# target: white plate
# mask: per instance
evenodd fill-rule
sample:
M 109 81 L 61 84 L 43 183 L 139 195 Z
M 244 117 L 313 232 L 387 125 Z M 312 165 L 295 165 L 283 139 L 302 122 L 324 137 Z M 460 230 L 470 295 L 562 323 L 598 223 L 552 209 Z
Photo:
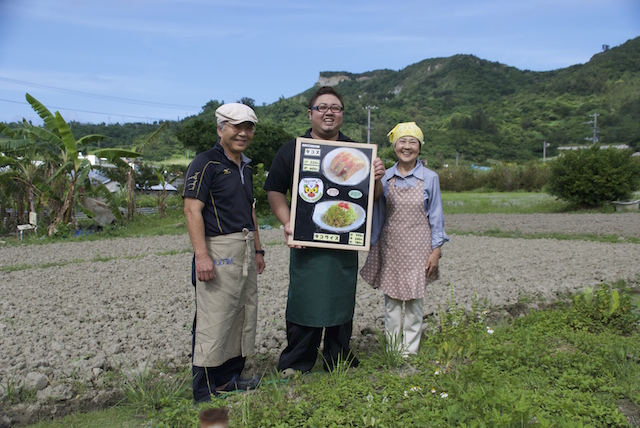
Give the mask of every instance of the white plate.
M 360 150 L 353 148 L 338 148 L 331 151 L 324 157 L 322 167 L 325 177 L 331 181 L 337 184 L 351 186 L 356 185 L 363 181 L 369 175 L 369 164 L 370 162 L 366 155 Z M 352 155 L 365 162 L 365 166 L 354 174 L 347 180 L 343 180 L 341 177 L 337 176 L 330 171 L 330 165 L 335 156 L 341 152 L 347 152 Z
M 334 232 L 347 232 L 358 229 L 363 224 L 366 217 L 366 212 L 362 207 L 354 203 L 345 201 L 336 200 L 334 201 L 327 201 L 316 204 L 312 217 L 314 223 L 323 229 Z M 353 206 L 356 212 L 356 220 L 350 225 L 343 228 L 338 228 L 327 225 L 322 219 L 323 214 L 328 210 L 331 205 L 337 204 L 341 202 L 346 202 Z

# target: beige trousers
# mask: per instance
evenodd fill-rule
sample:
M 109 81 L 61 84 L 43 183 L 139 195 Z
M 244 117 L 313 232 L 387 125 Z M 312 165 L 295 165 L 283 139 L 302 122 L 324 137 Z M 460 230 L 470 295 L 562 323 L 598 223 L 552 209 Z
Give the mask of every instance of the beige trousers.
M 388 341 L 393 344 L 406 355 L 413 355 L 417 354 L 421 337 L 423 314 L 423 299 L 402 300 L 394 299 L 385 294 L 385 329 Z M 404 320 L 403 317 L 403 302 L 404 304 Z

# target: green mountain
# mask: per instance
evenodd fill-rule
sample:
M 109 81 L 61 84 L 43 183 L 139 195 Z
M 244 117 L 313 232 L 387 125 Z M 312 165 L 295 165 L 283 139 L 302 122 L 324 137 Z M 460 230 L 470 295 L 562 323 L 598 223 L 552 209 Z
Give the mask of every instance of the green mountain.
M 601 144 L 626 144 L 640 151 L 640 37 L 595 55 L 585 64 L 547 72 L 524 71 L 499 63 L 483 60 L 471 55 L 458 55 L 446 58 L 427 59 L 398 71 L 379 70 L 358 74 L 343 72 L 322 72 L 315 86 L 289 99 L 282 98 L 273 104 L 257 108 L 259 117 L 283 124 L 286 130 L 297 135 L 307 129 L 306 106 L 309 97 L 321 84 L 331 84 L 344 96 L 346 110 L 343 131 L 354 139 L 367 141 L 367 106 L 376 106 L 371 111 L 371 142 L 384 146 L 387 142 L 386 134 L 399 121 L 415 121 L 424 130 L 427 143 L 422 151 L 435 163 L 454 158 L 457 152 L 469 161 L 484 162 L 490 160 L 523 161 L 542 157 L 543 141 L 550 143 L 547 153 L 553 155 L 558 146 L 586 144 L 584 139 L 593 135 L 590 115 L 597 113 L 597 127 Z
M 320 85 L 333 85 L 345 99 L 345 122 L 342 129 L 350 137 L 363 142 L 367 140 L 367 106 L 371 106 L 371 141 L 383 148 L 388 146 L 387 134 L 398 122 L 415 121 L 424 130 L 426 141 L 423 154 L 435 168 L 456 158 L 458 153 L 465 162 L 485 163 L 495 161 L 524 161 L 542 158 L 543 141 L 550 143 L 547 154 L 552 157 L 560 146 L 586 144 L 585 138 L 593 136 L 592 125 L 588 124 L 596 113 L 600 143 L 605 144 L 626 144 L 640 151 L 640 36 L 620 46 L 605 50 L 593 56 L 588 63 L 546 72 L 534 72 L 484 60 L 471 55 L 457 55 L 446 58 L 427 59 L 398 71 L 384 69 L 357 74 L 346 72 L 321 72 L 317 84 L 292 98 L 283 98 L 269 105 L 254 106 L 262 124 L 267 124 L 265 135 L 279 135 L 278 129 L 300 136 L 308 127 L 307 100 Z M 156 161 L 187 153 L 181 139 L 193 132 L 208 132 L 215 137 L 215 110 L 220 101 L 212 100 L 205 105 L 201 113 L 170 124 L 161 139 L 145 149 L 145 160 Z M 101 146 L 130 148 L 142 142 L 156 129 L 158 124 L 84 124 L 72 122 L 72 129 L 76 136 L 96 133 L 108 136 Z M 263 149 L 269 151 L 279 143 L 265 141 Z M 246 97 L 240 101 L 250 104 L 254 101 Z

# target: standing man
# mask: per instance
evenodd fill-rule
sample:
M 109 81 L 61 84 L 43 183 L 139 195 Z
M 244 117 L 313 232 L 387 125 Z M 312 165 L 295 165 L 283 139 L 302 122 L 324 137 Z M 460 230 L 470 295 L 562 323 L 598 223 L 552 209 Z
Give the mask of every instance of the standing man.
M 220 391 L 246 390 L 256 388 L 260 381 L 259 375 L 248 379 L 239 377 L 245 365 L 246 357 L 254 353 L 257 319 L 257 274 L 263 272 L 265 264 L 258 234 L 257 220 L 253 206 L 253 188 L 251 160 L 242 153 L 251 143 L 257 121 L 256 113 L 249 107 L 238 102 L 221 105 L 216 111 L 218 142 L 213 148 L 196 156 L 187 170 L 184 191 L 184 207 L 189 237 L 194 250 L 192 269 L 192 281 L 196 289 L 196 312 L 193 325 L 192 354 L 194 399 L 198 402 L 208 401 Z
M 360 363 L 350 349 L 356 290 L 358 255 L 357 251 L 297 247 L 290 250 L 290 279 L 286 312 L 287 346 L 280 356 L 278 369 L 285 378 L 298 372 L 307 373 L 314 367 L 324 330 L 324 346 L 322 352 L 325 370 L 331 371 L 339 360 L 346 361 L 354 368 Z M 292 233 L 290 226 L 290 209 L 286 197 L 287 191 L 297 194 L 292 190 L 296 139 L 284 143 L 274 158 L 264 187 L 267 192 L 270 206 L 278 220 L 283 224 L 286 239 Z M 325 87 L 319 89 L 311 98 L 308 105 L 308 116 L 312 125 L 303 137 L 326 140 L 353 141 L 339 131 L 343 122 L 344 104 L 341 95 L 331 87 Z M 374 174 L 378 181 L 385 173 L 384 166 L 379 158 L 374 161 Z

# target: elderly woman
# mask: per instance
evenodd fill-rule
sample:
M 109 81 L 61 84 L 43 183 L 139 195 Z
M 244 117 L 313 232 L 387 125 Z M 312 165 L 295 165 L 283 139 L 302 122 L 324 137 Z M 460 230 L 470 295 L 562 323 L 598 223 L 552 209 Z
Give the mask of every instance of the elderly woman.
M 385 330 L 389 343 L 402 351 L 404 357 L 417 353 L 421 336 L 424 298 L 426 285 L 439 278 L 438 264 L 443 243 L 450 240 L 444 231 L 444 219 L 438 175 L 417 160 L 425 138 L 421 130 L 414 122 L 398 123 L 388 135 L 397 159 L 396 164 L 387 170 L 382 179 L 376 182 L 374 213 L 372 232 L 372 247 L 365 264 L 360 272 L 365 281 L 385 294 Z M 402 316 L 403 306 L 405 311 L 404 320 Z

